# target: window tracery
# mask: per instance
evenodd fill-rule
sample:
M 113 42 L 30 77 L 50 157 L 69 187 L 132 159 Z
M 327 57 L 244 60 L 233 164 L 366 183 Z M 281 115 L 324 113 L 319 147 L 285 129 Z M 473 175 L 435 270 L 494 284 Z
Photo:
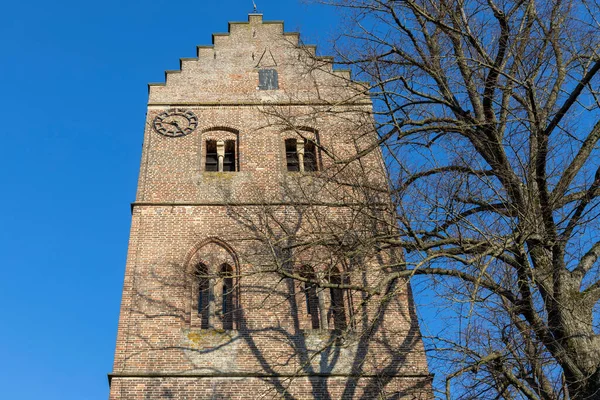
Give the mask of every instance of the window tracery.
M 191 293 L 189 323 L 192 328 L 234 330 L 238 327 L 239 293 L 239 283 L 237 269 L 237 258 L 225 244 L 210 241 L 201 245 L 195 252 L 191 254 L 188 262 L 193 272 L 192 289 Z

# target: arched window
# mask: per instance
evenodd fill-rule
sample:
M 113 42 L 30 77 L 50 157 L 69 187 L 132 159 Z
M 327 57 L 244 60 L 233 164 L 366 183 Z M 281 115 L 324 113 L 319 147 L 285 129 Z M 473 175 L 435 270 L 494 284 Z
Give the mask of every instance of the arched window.
M 306 311 L 310 320 L 310 325 L 312 329 L 327 329 L 327 314 L 325 306 L 324 290 L 317 284 L 317 277 L 312 266 L 304 265 L 300 269 L 300 275 L 310 281 L 304 282 L 303 289 L 305 300 Z
M 210 327 L 210 304 L 215 301 L 212 298 L 211 280 L 209 279 L 207 266 L 200 263 L 196 269 L 196 276 L 198 281 L 197 300 L 198 305 L 197 309 L 199 318 L 200 318 L 201 328 L 206 329 Z
M 220 275 L 222 279 L 222 292 L 221 317 L 223 329 L 229 330 L 233 330 L 234 312 L 234 290 L 233 271 L 230 265 L 224 263 L 221 267 Z
M 306 304 L 306 309 L 311 321 L 311 325 L 312 329 L 320 329 L 319 301 L 317 291 L 318 287 L 316 283 L 310 282 L 304 282 L 304 288 L 303 288 Z M 314 272 L 313 272 L 311 267 L 305 267 L 304 277 L 308 279 L 314 280 L 315 278 Z
M 309 326 L 313 329 L 332 329 L 338 331 L 343 331 L 348 327 L 347 316 L 346 291 L 340 287 L 325 288 L 318 282 L 326 282 L 330 284 L 337 285 L 347 284 L 347 278 L 344 278 L 337 268 L 333 268 L 326 276 L 319 277 L 311 266 L 304 265 L 299 268 L 299 274 L 308 281 L 302 283 L 302 291 L 305 302 L 305 308 L 309 318 L 310 322 Z
M 222 264 L 219 268 L 218 273 L 212 272 L 205 264 L 201 263 L 196 267 L 196 289 L 195 293 L 197 305 L 197 316 L 196 323 L 202 329 L 221 328 L 226 330 L 230 330 L 234 329 L 235 316 L 236 312 L 235 307 L 235 290 L 233 269 L 228 263 Z
M 330 288 L 331 312 L 332 312 L 334 329 L 340 331 L 346 329 L 347 325 L 346 316 L 346 312 L 344 298 L 344 290 L 340 288 Z M 338 269 L 336 268 L 333 272 L 333 273 L 330 277 L 329 282 L 332 284 L 336 284 L 341 285 L 343 281 Z

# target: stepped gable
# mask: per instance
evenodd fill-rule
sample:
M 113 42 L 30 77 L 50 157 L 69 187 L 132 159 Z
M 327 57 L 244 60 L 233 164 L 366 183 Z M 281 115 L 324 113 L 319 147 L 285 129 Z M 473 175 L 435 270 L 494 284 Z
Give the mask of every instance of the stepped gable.
M 332 57 L 316 57 L 316 47 L 300 45 L 298 33 L 285 33 L 282 21 L 263 22 L 261 14 L 250 14 L 248 23 L 229 23 L 229 34 L 213 34 L 213 46 L 198 47 L 198 58 L 181 60 L 181 71 L 167 71 L 165 84 L 150 84 L 136 201 L 132 204 L 131 228 L 113 369 L 109 376 L 110 400 L 288 399 L 293 400 L 396 398 L 405 400 L 432 399 L 431 382 L 408 281 L 399 280 L 379 295 L 362 293 L 339 284 L 378 286 L 400 257 L 393 250 L 367 247 L 356 252 L 349 243 L 369 243 L 373 234 L 388 234 L 395 221 L 385 190 L 387 179 L 382 151 L 360 151 L 377 144 L 371 103 L 360 84 L 351 81 L 348 71 L 334 71 Z M 319 243 L 343 239 L 343 251 Z M 353 163 L 336 163 L 360 154 Z M 289 279 L 290 270 L 301 279 Z
M 356 96 L 364 91 L 363 86 L 351 81 L 350 70 L 335 70 L 333 56 L 316 56 L 316 45 L 301 45 L 299 32 L 284 32 L 284 23 L 280 21 L 263 21 L 262 14 L 250 14 L 247 22 L 229 22 L 228 33 L 216 33 L 212 35 L 213 46 L 197 46 L 197 58 L 180 58 L 180 70 L 165 70 L 165 83 L 149 83 L 149 105 L 155 105 L 234 104 L 270 102 L 296 102 L 300 101 L 331 102 L 337 103 L 349 99 L 353 102 L 369 102 L 368 96 Z M 259 70 L 264 68 L 275 69 L 279 76 L 279 91 L 257 92 Z

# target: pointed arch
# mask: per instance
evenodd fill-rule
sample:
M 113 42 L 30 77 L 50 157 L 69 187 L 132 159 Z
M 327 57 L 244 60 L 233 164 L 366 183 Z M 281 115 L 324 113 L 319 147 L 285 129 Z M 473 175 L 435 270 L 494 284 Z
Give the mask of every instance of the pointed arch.
M 187 304 L 190 326 L 203 329 L 221 328 L 228 330 L 237 329 L 239 320 L 240 300 L 240 271 L 239 260 L 235 251 L 228 243 L 218 237 L 210 237 L 196 244 L 186 255 L 185 267 L 189 275 L 193 277 Z
M 207 246 L 207 245 L 214 244 L 224 249 L 229 255 L 233 261 L 234 271 L 235 275 L 239 275 L 239 259 L 233 247 L 224 240 L 218 237 L 214 236 L 215 237 L 208 237 L 194 245 L 188 252 L 185 258 L 185 265 L 188 272 L 193 272 L 195 266 L 194 259 L 203 259 L 201 250 Z

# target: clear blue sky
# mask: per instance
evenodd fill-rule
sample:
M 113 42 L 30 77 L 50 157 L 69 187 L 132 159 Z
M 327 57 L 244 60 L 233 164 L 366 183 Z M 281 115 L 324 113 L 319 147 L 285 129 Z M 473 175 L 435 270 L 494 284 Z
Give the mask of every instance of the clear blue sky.
M 0 303 L 4 308 L 0 333 L 0 398 L 13 400 L 108 400 L 107 372 L 111 371 L 130 223 L 129 203 L 134 201 L 147 99 L 147 83 L 164 81 L 163 70 L 179 69 L 179 57 L 195 57 L 195 45 L 211 44 L 211 33 L 227 31 L 227 21 L 245 21 L 252 8 L 252 0 L 217 1 L 137 0 L 114 1 L 3 1 L 0 29 L 0 210 Z M 288 31 L 300 30 L 307 43 L 326 42 L 335 27 L 334 10 L 316 6 L 306 6 L 295 0 L 256 0 L 266 19 L 284 20 Z

